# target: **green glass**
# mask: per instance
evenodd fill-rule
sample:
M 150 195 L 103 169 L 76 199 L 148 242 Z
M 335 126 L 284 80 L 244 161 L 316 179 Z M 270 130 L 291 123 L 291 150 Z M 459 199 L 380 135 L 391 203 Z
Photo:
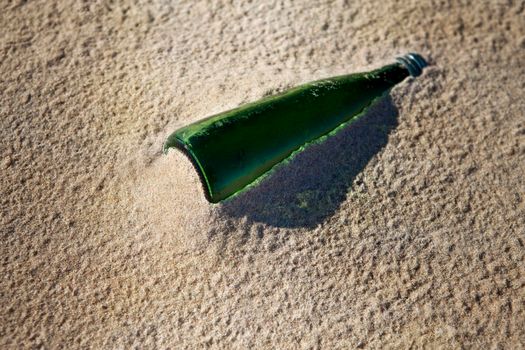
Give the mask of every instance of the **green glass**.
M 191 160 L 203 183 L 206 198 L 211 202 L 216 203 L 240 191 L 266 173 L 277 164 L 290 157 L 293 153 L 301 150 L 308 144 L 324 136 L 332 133 L 355 119 L 376 100 L 390 91 L 390 89 L 410 75 L 418 76 L 426 64 L 422 57 L 416 54 L 410 54 L 397 58 L 397 62 L 369 72 L 346 75 L 315 81 L 291 89 L 284 92 L 201 120 L 179 129 L 170 135 L 164 145 L 165 154 L 170 148 L 178 148 Z

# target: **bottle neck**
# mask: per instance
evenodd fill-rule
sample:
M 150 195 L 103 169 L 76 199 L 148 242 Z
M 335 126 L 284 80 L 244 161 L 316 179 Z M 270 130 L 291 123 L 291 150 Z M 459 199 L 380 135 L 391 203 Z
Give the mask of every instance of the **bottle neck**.
M 409 70 L 401 63 L 395 63 L 388 65 L 373 71 L 366 75 L 370 78 L 379 81 L 386 83 L 392 87 L 407 78 L 410 74 Z
M 409 76 L 416 77 L 422 74 L 423 70 L 428 64 L 419 54 L 414 53 L 410 53 L 396 58 L 396 62 L 373 71 L 365 75 L 369 78 L 385 82 L 392 87 L 402 81 Z
M 422 74 L 423 68 L 425 68 L 428 64 L 422 56 L 416 53 L 408 53 L 408 54 L 396 58 L 396 61 L 407 69 L 412 77 L 416 77 Z

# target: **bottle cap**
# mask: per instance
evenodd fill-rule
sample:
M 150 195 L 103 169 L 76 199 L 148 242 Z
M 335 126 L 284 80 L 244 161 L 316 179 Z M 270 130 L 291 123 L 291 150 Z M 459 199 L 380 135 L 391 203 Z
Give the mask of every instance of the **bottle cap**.
M 408 53 L 408 54 L 396 58 L 396 61 L 400 63 L 406 67 L 412 77 L 416 77 L 421 75 L 423 68 L 428 65 L 424 58 L 420 55 L 416 53 Z

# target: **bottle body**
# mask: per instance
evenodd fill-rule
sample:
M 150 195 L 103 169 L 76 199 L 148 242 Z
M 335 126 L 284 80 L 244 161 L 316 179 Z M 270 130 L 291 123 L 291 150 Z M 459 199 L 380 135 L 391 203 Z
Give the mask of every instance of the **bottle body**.
M 211 202 L 218 202 L 241 190 L 266 173 L 277 164 L 288 158 L 306 145 L 328 134 L 358 117 L 371 104 L 411 74 L 402 63 L 395 63 L 370 72 L 347 75 L 325 79 L 305 84 L 281 93 L 199 121 L 182 128 L 170 135 L 164 146 L 165 151 L 171 147 L 175 147 L 181 150 L 190 158 L 199 174 L 205 188 L 206 198 Z

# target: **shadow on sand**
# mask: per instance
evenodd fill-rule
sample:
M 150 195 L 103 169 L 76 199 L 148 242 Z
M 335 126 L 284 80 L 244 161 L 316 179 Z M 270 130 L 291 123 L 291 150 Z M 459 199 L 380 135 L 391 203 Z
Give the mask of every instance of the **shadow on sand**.
M 311 145 L 297 155 L 287 164 L 276 169 L 258 185 L 222 203 L 218 208 L 221 215 L 234 218 L 246 217 L 253 222 L 261 222 L 277 227 L 314 227 L 325 219 L 334 214 L 344 200 L 357 174 L 361 172 L 374 155 L 378 153 L 387 143 L 390 131 L 397 126 L 398 111 L 388 95 L 369 109 L 360 119 L 344 128 L 321 143 Z

